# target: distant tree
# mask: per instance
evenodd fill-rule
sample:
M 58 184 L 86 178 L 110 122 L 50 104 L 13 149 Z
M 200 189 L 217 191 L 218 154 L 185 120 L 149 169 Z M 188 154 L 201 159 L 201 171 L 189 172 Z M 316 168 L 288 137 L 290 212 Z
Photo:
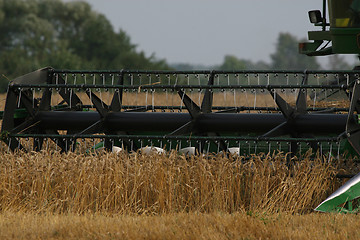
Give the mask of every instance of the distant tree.
M 7 80 L 45 66 L 51 66 L 55 68 L 65 68 L 78 69 L 82 68 L 105 69 L 169 69 L 164 60 L 157 60 L 154 55 L 147 57 L 144 52 L 137 51 L 136 45 L 132 44 L 128 35 L 123 31 L 115 32 L 107 17 L 94 11 L 88 3 L 82 1 L 66 2 L 59 0 L 0 0 L 0 91 L 5 91 Z
M 217 68 L 220 70 L 266 70 L 270 68 L 270 67 L 267 63 L 262 61 L 256 62 L 255 63 L 249 60 L 242 59 L 238 59 L 237 57 L 230 55 L 226 55 L 224 58 L 224 62 Z
M 320 65 L 317 61 L 315 57 L 309 57 L 298 52 L 298 44 L 300 40 L 288 33 L 280 33 L 276 44 L 276 48 L 275 52 L 271 56 L 271 66 L 273 69 L 296 70 L 302 70 L 307 69 L 316 70 L 320 69 Z
M 196 65 L 194 65 L 187 63 L 176 63 L 174 64 L 170 64 L 170 67 L 174 69 L 179 71 L 192 70 L 197 70 L 195 66 Z
M 226 55 L 224 58 L 224 62 L 219 66 L 219 70 L 243 70 L 247 69 L 247 64 L 248 66 L 249 62 L 245 60 L 239 59 L 236 57 L 232 55 Z
M 219 66 L 217 65 L 207 65 L 199 64 L 181 63 L 174 63 L 169 65 L 172 69 L 180 71 L 184 71 L 201 70 L 208 70 L 219 69 Z
M 270 65 L 267 63 L 263 61 L 260 61 L 253 63 L 251 61 L 248 67 L 248 69 L 255 70 L 267 70 L 271 69 Z
M 337 54 L 336 54 L 328 57 L 328 63 L 327 68 L 330 70 L 349 70 L 353 69 L 354 66 L 353 66 L 346 61 L 344 57 Z

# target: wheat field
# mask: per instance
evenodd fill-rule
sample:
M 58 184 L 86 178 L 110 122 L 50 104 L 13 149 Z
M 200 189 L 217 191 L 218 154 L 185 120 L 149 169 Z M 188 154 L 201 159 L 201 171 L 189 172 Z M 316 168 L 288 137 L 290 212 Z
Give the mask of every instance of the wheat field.
M 360 234 L 360 224 L 357 215 L 323 214 L 292 215 L 283 213 L 272 215 L 262 214 L 254 215 L 247 213 L 240 212 L 235 214 L 213 213 L 206 214 L 198 213 L 183 213 L 154 216 L 140 216 L 118 215 L 109 216 L 99 215 L 53 215 L 49 214 L 37 215 L 25 213 L 7 213 L 0 215 L 0 239 L 6 239 L 168 239 L 172 240 L 178 239 L 277 239 L 358 239 Z
M 73 213 L 77 214 L 92 213 L 121 214 L 170 214 L 182 212 L 200 212 L 204 213 L 217 212 L 232 213 L 240 211 L 262 211 L 270 213 L 285 212 L 292 213 L 309 213 L 327 195 L 333 190 L 335 167 L 320 159 L 313 161 L 306 157 L 289 168 L 286 164 L 286 157 L 282 154 L 255 155 L 247 160 L 240 158 L 229 158 L 218 155 L 186 158 L 173 152 L 168 155 L 129 153 L 116 154 L 108 153 L 92 155 L 50 153 L 45 151 L 40 153 L 4 153 L 0 158 L 0 183 L 1 187 L 0 206 L 2 211 L 16 211 L 42 213 L 47 212 L 61 214 Z
M 10 153 L 1 147 L 0 162 L 0 239 L 310 239 L 353 239 L 359 235 L 358 220 L 357 215 L 325 214 L 314 213 L 312 209 L 346 181 L 334 178 L 337 173 L 357 173 L 354 162 L 348 159 L 313 158 L 308 155 L 293 159 L 293 165 L 287 165 L 289 157 L 286 153 L 257 154 L 249 158 L 215 155 L 186 157 L 174 151 L 163 155 L 154 154 L 150 155 L 123 152 L 119 154 L 102 152 L 91 155 L 70 153 L 64 154 L 54 151 L 31 152 L 27 153 L 20 152 Z
M 312 209 L 343 183 L 335 179 L 335 174 L 341 169 L 346 172 L 349 162 L 334 160 L 330 163 L 321 158 L 313 159 L 307 156 L 290 166 L 286 164 L 287 156 L 282 153 L 253 155 L 250 159 L 225 157 L 220 155 L 184 157 L 173 151 L 167 155 L 131 153 L 118 154 L 102 152 L 95 155 L 65 154 L 44 151 L 39 153 L 3 153 L 0 157 L 0 239 L 7 239 L 171 239 L 237 239 L 307 239 L 312 236 L 318 239 L 337 239 L 344 234 L 352 235 L 358 233 L 356 215 L 314 214 Z M 349 221 L 352 227 L 344 223 Z

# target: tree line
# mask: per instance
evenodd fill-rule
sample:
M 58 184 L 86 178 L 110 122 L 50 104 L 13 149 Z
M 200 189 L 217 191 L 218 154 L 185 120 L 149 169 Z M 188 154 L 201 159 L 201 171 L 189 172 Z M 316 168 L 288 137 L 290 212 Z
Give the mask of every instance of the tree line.
M 180 70 L 194 70 L 198 68 L 204 69 L 229 70 L 279 70 L 319 70 L 323 68 L 316 57 L 310 57 L 299 53 L 298 48 L 298 43 L 306 40 L 302 39 L 299 39 L 289 33 L 279 33 L 276 43 L 275 51 L 270 56 L 270 62 L 262 61 L 255 62 L 250 60 L 239 58 L 233 55 L 225 55 L 223 62 L 219 65 L 211 66 L 184 64 L 175 64 L 170 66 Z M 337 55 L 327 56 L 328 60 L 328 64 L 325 69 L 332 70 L 350 70 L 354 67 L 347 62 L 343 56 Z
M 95 12 L 88 3 L 80 1 L 70 2 L 64 2 L 60 0 L 0 0 L 0 82 L 0 91 L 6 90 L 8 80 L 18 76 L 46 66 L 51 66 L 55 68 L 74 69 L 169 69 L 165 60 L 156 59 L 154 55 L 148 56 L 143 52 L 138 50 L 124 30 L 115 31 L 108 19 L 102 14 Z

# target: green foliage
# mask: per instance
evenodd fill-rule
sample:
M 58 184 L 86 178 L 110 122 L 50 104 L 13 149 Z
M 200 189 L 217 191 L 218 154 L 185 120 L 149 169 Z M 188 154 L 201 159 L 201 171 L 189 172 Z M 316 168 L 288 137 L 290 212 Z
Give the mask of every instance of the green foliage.
M 173 63 L 175 64 L 170 64 L 170 67 L 177 70 L 182 71 L 200 70 L 218 69 L 218 66 L 210 66 L 199 64 L 181 63 Z
M 307 69 L 316 70 L 321 69 L 319 64 L 314 57 L 309 57 L 305 55 L 299 54 L 298 49 L 298 44 L 300 40 L 288 33 L 280 33 L 277 41 L 275 53 L 270 56 L 272 61 L 271 65 L 273 69 L 296 70 L 303 70 Z
M 5 91 L 9 80 L 15 77 L 46 66 L 51 66 L 55 68 L 76 69 L 170 69 L 165 60 L 158 60 L 154 55 L 148 56 L 143 52 L 137 50 L 137 46 L 131 43 L 131 39 L 123 30 L 115 31 L 109 21 L 105 16 L 94 11 L 88 3 L 80 1 L 63 2 L 62 0 L 0 0 L 0 91 Z M 290 70 L 319 69 L 320 67 L 315 58 L 300 55 L 297 48 L 299 40 L 287 33 L 281 33 L 278 38 L 275 51 L 271 56 L 271 63 L 249 61 L 230 55 L 225 56 L 223 62 L 220 66 L 210 67 L 179 64 L 174 66 L 175 69 L 186 70 L 207 68 L 225 70 L 242 70 L 249 69 L 258 70 L 279 69 Z M 344 68 L 344 66 L 338 58 L 329 63 L 334 67 Z
M 135 45 L 131 43 L 129 36 L 123 31 L 116 32 L 106 17 L 92 10 L 91 6 L 85 2 L 63 2 L 59 0 L 0 0 L 0 91 L 5 91 L 7 84 L 7 80 L 45 66 L 51 66 L 55 68 L 90 69 L 167 69 L 168 67 L 164 60 L 158 60 L 153 56 L 147 57 L 144 52 L 138 52 Z
M 354 66 L 353 66 L 347 62 L 346 61 L 344 57 L 336 54 L 328 57 L 328 63 L 327 68 L 330 70 L 349 70 L 354 68 Z
M 243 59 L 239 59 L 236 57 L 232 55 L 226 55 L 224 58 L 224 62 L 217 68 L 220 70 L 225 70 L 223 71 L 230 70 L 245 70 L 249 69 L 256 70 L 266 70 L 270 69 L 269 65 L 266 63 L 262 61 L 256 62 L 258 63 L 253 63 L 252 61 Z
M 244 70 L 247 68 L 247 64 L 248 65 L 246 60 L 239 59 L 234 56 L 230 55 L 226 55 L 224 58 L 224 62 L 223 63 L 220 67 L 219 69 L 222 70 Z
M 225 56 L 224 61 L 218 68 L 220 70 L 303 70 L 307 69 L 316 70 L 320 69 L 320 65 L 317 61 L 315 57 L 309 57 L 305 55 L 299 54 L 298 49 L 298 43 L 301 42 L 300 40 L 288 33 L 280 33 L 276 44 L 276 48 L 274 53 L 270 55 L 271 59 L 271 63 L 269 64 L 263 61 L 255 62 L 255 63 L 249 60 L 241 59 L 234 56 L 230 55 Z M 340 66 L 343 67 L 343 64 Z

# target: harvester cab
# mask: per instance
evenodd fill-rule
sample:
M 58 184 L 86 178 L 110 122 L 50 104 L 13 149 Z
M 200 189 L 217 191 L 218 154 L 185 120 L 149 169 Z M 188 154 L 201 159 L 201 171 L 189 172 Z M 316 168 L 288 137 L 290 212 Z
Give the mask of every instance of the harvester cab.
M 299 43 L 299 49 L 300 53 L 310 56 L 321 56 L 333 54 L 360 54 L 360 0 L 323 0 L 323 8 L 322 12 L 319 10 L 315 10 L 309 11 L 309 16 L 310 22 L 317 26 L 322 27 L 322 31 L 308 31 L 308 39 L 313 41 L 311 42 Z M 330 22 L 327 21 L 327 8 L 328 10 Z

